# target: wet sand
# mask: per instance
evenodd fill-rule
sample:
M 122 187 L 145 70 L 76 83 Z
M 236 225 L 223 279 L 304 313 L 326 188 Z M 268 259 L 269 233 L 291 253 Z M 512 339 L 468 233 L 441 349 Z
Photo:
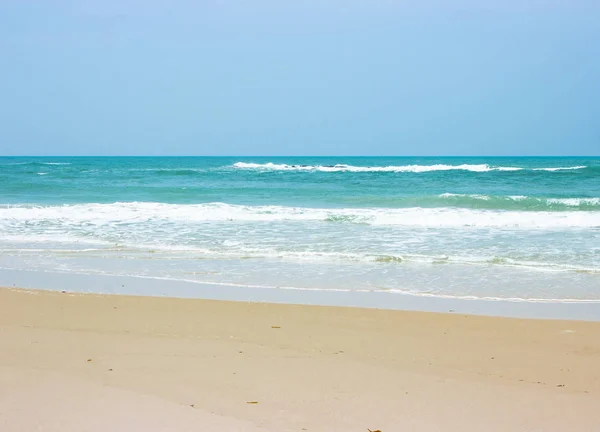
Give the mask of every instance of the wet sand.
M 437 313 L 107 295 L 76 294 L 3 288 L 0 297 L 0 430 L 15 431 L 260 431 L 432 431 L 596 431 L 600 419 L 600 322 L 516 319 Z

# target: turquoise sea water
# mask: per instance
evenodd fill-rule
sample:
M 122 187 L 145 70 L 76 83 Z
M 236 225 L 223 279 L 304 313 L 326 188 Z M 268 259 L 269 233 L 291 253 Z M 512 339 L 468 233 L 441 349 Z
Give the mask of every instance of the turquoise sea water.
M 600 302 L 600 158 L 466 158 L 252 157 L 202 158 L 188 157 L 100 158 L 0 158 L 0 268 L 71 273 L 126 275 L 224 285 L 304 290 L 375 291 L 423 296 L 550 301 Z

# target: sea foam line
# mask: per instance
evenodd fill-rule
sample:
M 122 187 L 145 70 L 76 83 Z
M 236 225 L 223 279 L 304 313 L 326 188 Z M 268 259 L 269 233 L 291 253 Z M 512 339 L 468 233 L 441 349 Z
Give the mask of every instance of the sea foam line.
M 575 166 L 573 167 L 560 167 L 540 168 L 534 168 L 531 170 L 536 171 L 547 171 L 552 172 L 559 171 L 563 171 L 578 170 L 587 168 L 587 166 Z
M 279 260 L 291 262 L 305 262 L 321 264 L 358 262 L 362 263 L 400 265 L 422 264 L 439 265 L 469 265 L 519 268 L 524 270 L 544 272 L 564 272 L 586 273 L 592 275 L 600 275 L 600 267 L 588 267 L 563 263 L 534 261 L 524 258 L 515 258 L 500 256 L 468 256 L 419 254 L 402 252 L 394 254 L 370 252 L 359 253 L 353 252 L 304 250 L 306 251 L 288 251 L 263 247 L 249 247 L 242 244 L 227 248 L 210 248 L 186 245 L 148 244 L 135 244 L 127 243 L 118 245 L 107 243 L 105 248 L 40 248 L 38 239 L 33 235 L 13 239 L 14 243 L 30 243 L 38 247 L 8 247 L 0 248 L 0 254 L 21 256 L 34 254 L 55 255 L 67 254 L 72 256 L 101 254 L 105 256 L 131 258 L 132 256 L 139 259 L 171 259 L 175 257 L 182 259 L 245 259 L 258 259 Z M 85 239 L 76 243 L 80 246 L 87 243 Z M 88 244 L 97 244 L 95 241 Z
M 497 166 L 491 166 L 487 164 L 472 164 L 450 165 L 445 164 L 425 165 L 381 166 L 356 166 L 344 164 L 322 165 L 278 164 L 270 162 L 261 164 L 259 163 L 237 162 L 231 166 L 236 169 L 255 170 L 286 171 L 308 171 L 331 172 L 393 172 L 398 173 L 402 172 L 415 173 L 455 170 L 477 172 L 504 171 L 519 171 L 528 170 L 530 168 Z M 530 169 L 536 171 L 543 171 L 554 172 L 585 169 L 588 166 L 575 166 L 573 167 L 562 167 L 536 168 Z
M 128 275 L 108 273 L 88 273 L 80 271 L 56 270 L 22 270 L 20 271 L 63 274 L 90 275 L 97 275 L 111 277 L 124 277 L 137 279 L 154 280 L 158 280 L 170 282 L 182 282 L 201 285 L 206 285 L 240 288 L 276 290 L 307 291 L 317 292 L 362 293 L 373 293 L 395 295 L 403 295 L 416 297 L 435 298 L 451 300 L 497 302 L 526 303 L 571 304 L 600 304 L 600 299 L 556 298 L 499 297 L 493 296 L 482 296 L 425 292 L 411 290 L 378 288 L 368 289 L 334 288 L 283 286 L 248 284 L 229 282 L 217 282 L 200 280 L 185 278 L 179 278 L 159 276 L 135 275 Z M 3 270 L 14 270 L 6 267 L 0 267 Z
M 143 202 L 127 202 L 108 204 L 82 204 L 55 206 L 0 206 L 0 227 L 10 227 L 13 232 L 21 226 L 29 228 L 37 224 L 44 225 L 50 224 L 66 228 L 86 226 L 118 226 L 124 224 L 148 224 L 155 227 L 165 223 L 240 222 L 297 222 L 310 221 L 406 227 L 441 228 L 518 228 L 537 229 L 600 228 L 600 212 L 563 211 L 559 212 L 541 211 L 536 212 L 512 210 L 501 211 L 443 207 L 437 208 L 344 208 L 338 209 L 273 206 L 249 206 L 218 203 L 194 204 L 174 204 Z
M 520 196 L 497 196 L 477 194 L 466 194 L 444 193 L 437 196 L 440 198 L 471 198 L 469 199 L 488 201 L 493 199 L 498 200 L 522 202 L 527 200 L 548 205 L 558 204 L 570 207 L 587 206 L 600 206 L 600 197 L 584 197 L 562 198 L 532 197 L 519 195 Z
M 127 277 L 133 277 L 145 279 L 153 279 L 170 281 L 172 280 L 205 285 L 227 286 L 245 288 L 282 290 L 305 291 L 343 292 L 376 293 L 398 295 L 456 300 L 477 301 L 509 302 L 522 303 L 573 303 L 600 304 L 600 299 L 584 299 L 568 298 L 564 299 L 546 298 L 497 297 L 491 296 L 457 295 L 440 293 L 422 292 L 411 290 L 378 288 L 364 289 L 336 288 L 304 287 L 246 284 L 227 282 L 218 282 L 206 281 L 184 278 L 176 278 L 153 276 L 143 276 L 133 275 Z

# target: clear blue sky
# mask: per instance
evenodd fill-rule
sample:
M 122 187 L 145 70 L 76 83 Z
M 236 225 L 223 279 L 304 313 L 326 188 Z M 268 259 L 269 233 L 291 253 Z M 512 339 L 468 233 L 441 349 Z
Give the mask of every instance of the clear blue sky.
M 412 155 L 600 155 L 600 2 L 596 0 L 495 1 L 309 0 L 296 1 L 230 0 L 164 1 L 152 0 L 1 0 L 0 5 L 0 154 L 9 155 Z

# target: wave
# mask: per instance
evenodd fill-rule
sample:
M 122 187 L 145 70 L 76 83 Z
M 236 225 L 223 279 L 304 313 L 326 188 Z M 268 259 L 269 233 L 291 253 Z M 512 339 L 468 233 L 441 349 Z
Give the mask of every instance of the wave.
M 325 165 L 276 164 L 271 162 L 259 164 L 259 163 L 236 162 L 231 167 L 235 169 L 275 171 L 305 171 L 328 172 L 390 172 L 399 173 L 403 172 L 412 173 L 419 173 L 439 171 L 449 171 L 454 170 L 476 172 L 505 171 L 521 171 L 526 170 L 556 172 L 565 171 L 578 170 L 588 168 L 587 166 L 536 168 L 528 168 L 508 166 L 491 166 L 487 164 L 472 164 L 450 165 L 445 164 L 425 165 L 380 166 L 356 166 L 344 164 Z
M 4 241 L 11 245 L 0 248 L 0 252 L 5 253 L 29 254 L 34 253 L 55 253 L 82 254 L 99 252 L 106 256 L 109 252 L 124 256 L 134 255 L 139 257 L 141 253 L 150 253 L 154 257 L 160 257 L 160 253 L 166 253 L 171 257 L 175 254 L 180 257 L 187 255 L 195 256 L 200 255 L 210 258 L 258 259 L 262 258 L 317 263 L 339 263 L 356 262 L 386 264 L 429 264 L 438 265 L 453 264 L 487 266 L 519 267 L 533 270 L 557 272 L 573 272 L 593 274 L 600 274 L 600 268 L 582 266 L 550 262 L 534 261 L 524 258 L 514 258 L 499 256 L 470 256 L 405 253 L 399 254 L 385 254 L 370 252 L 315 251 L 309 250 L 301 251 L 285 250 L 269 247 L 250 247 L 238 242 L 229 242 L 226 248 L 216 248 L 179 244 L 119 244 L 87 238 L 83 239 L 72 236 L 41 236 L 24 234 L 3 237 Z M 52 246 L 46 249 L 38 246 L 49 242 Z M 15 245 L 25 243 L 29 247 L 19 247 Z M 77 243 L 78 248 L 73 248 L 73 243 Z
M 341 252 L 295 251 L 285 251 L 274 249 L 241 247 L 225 251 L 221 250 L 213 250 L 202 248 L 197 249 L 183 246 L 154 247 L 144 246 L 142 249 L 187 252 L 199 252 L 203 254 L 222 257 L 269 258 L 307 262 L 355 262 L 389 264 L 424 264 L 443 265 L 448 264 L 478 266 L 491 266 L 508 267 L 547 272 L 572 272 L 586 274 L 595 274 L 600 275 L 600 267 L 593 267 L 552 262 L 535 261 L 525 258 L 514 258 L 499 256 L 461 256 L 420 254 L 408 253 L 396 255 L 388 254 Z
M 441 164 L 431 165 L 416 165 L 394 166 L 355 166 L 343 164 L 327 165 L 295 165 L 266 163 L 262 164 L 238 162 L 232 165 L 234 168 L 243 169 L 275 170 L 292 171 L 311 171 L 334 172 L 411 172 L 418 173 L 422 172 L 439 171 L 460 170 L 477 172 L 498 171 L 517 171 L 523 169 L 516 167 L 491 167 L 486 164 L 472 164 L 450 165 Z
M 420 198 L 426 203 L 449 205 L 460 207 L 470 207 L 503 210 L 517 209 L 522 210 L 600 210 L 600 197 L 582 197 L 564 198 L 532 197 L 519 195 L 515 196 L 499 196 L 476 194 L 466 194 L 444 193 L 434 198 L 426 197 Z
M 547 171 L 551 172 L 562 171 L 567 171 L 585 169 L 589 167 L 585 166 L 575 166 L 573 167 L 560 167 L 540 168 L 534 168 L 531 170 L 536 171 Z
M 600 198 L 559 198 L 561 199 L 555 198 L 547 198 L 547 202 L 551 204 L 561 204 L 569 206 L 594 205 L 600 205 Z
M 337 209 L 272 206 L 249 206 L 218 203 L 194 204 L 172 204 L 145 202 L 118 202 L 111 204 L 81 204 L 54 206 L 41 206 L 21 205 L 0 207 L 0 226 L 14 223 L 73 225 L 89 224 L 93 225 L 172 222 L 180 223 L 221 222 L 319 222 L 430 228 L 490 228 L 539 229 L 600 228 L 600 212 L 564 211 L 560 212 L 540 211 L 535 212 L 515 210 L 498 211 L 460 208 L 341 208 Z
M 546 272 L 569 272 L 600 275 L 600 267 L 577 265 L 546 261 L 536 261 L 523 256 L 513 258 L 506 256 L 472 256 L 407 253 L 397 254 L 384 254 L 372 252 L 315 251 L 309 250 L 301 251 L 285 250 L 269 247 L 248 247 L 242 243 L 230 242 L 227 249 L 179 244 L 120 244 L 116 245 L 112 242 L 72 236 L 41 236 L 31 235 L 5 236 L 2 241 L 9 242 L 8 246 L 0 247 L 0 253 L 27 254 L 51 253 L 56 254 L 91 254 L 100 253 L 106 258 L 110 252 L 123 257 L 139 257 L 145 253 L 159 259 L 167 253 L 170 259 L 175 255 L 179 258 L 202 256 L 207 259 L 272 259 L 296 262 L 325 263 L 343 263 L 354 262 L 398 265 L 413 264 L 485 266 L 509 267 Z M 44 248 L 38 245 L 49 243 L 52 247 Z M 28 247 L 19 247 L 15 245 L 27 243 Z

